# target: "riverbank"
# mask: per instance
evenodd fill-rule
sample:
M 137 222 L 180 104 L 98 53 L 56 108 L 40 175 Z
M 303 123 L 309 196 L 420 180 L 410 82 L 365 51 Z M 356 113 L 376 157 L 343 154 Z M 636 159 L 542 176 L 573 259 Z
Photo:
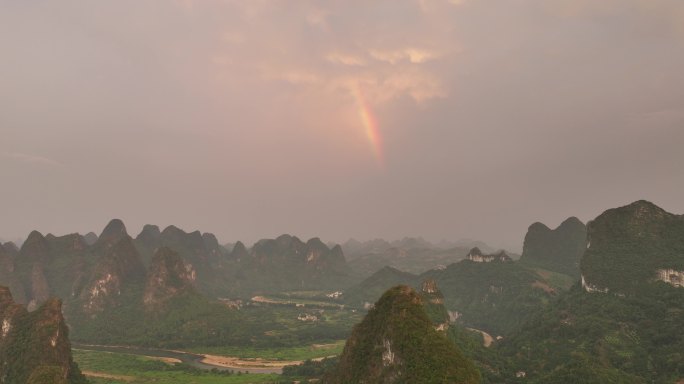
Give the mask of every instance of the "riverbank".
M 301 364 L 303 361 L 293 360 L 289 361 L 264 359 L 260 358 L 243 358 L 231 356 L 223 356 L 208 354 L 193 353 L 177 350 L 173 350 L 150 348 L 145 348 L 130 346 L 118 346 L 83 344 L 74 343 L 73 348 L 79 350 L 117 353 L 135 355 L 163 361 L 170 363 L 182 362 L 188 365 L 199 369 L 208 370 L 217 369 L 223 371 L 227 370 L 254 373 L 268 374 L 270 373 L 281 374 L 284 366 L 291 365 Z

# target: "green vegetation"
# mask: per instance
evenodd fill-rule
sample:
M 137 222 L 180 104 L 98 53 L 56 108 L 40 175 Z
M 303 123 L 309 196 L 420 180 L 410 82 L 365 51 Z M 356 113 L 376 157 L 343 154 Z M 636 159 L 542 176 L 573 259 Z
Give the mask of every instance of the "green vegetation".
M 475 365 L 480 372 L 483 383 L 510 383 L 515 376 L 509 360 L 502 357 L 494 347 L 485 347 L 482 333 L 469 330 L 459 325 L 452 325 L 448 330 L 447 337 L 458 346 L 466 357 L 473 361 Z
M 578 279 L 569 275 L 539 268 L 532 268 L 532 270 L 544 280 L 550 286 L 554 289 L 558 291 L 567 291 L 575 284 Z
M 398 286 L 386 292 L 369 312 L 362 322 L 355 327 L 337 366 L 325 375 L 324 382 L 331 383 L 383 382 L 390 380 L 395 383 L 477 383 L 480 379 L 480 375 L 471 362 L 463 356 L 456 346 L 443 335 L 435 330 L 423 307 L 421 296 L 408 286 Z
M 303 363 L 298 365 L 286 366 L 283 369 L 283 378 L 293 381 L 305 381 L 309 379 L 317 379 L 322 377 L 327 371 L 331 371 L 335 368 L 339 361 L 339 358 L 335 357 L 333 358 L 325 358 L 321 360 L 307 360 Z
M 62 371 L 61 367 L 57 366 L 40 366 L 33 371 L 28 379 L 27 384 L 68 384 L 68 381 L 62 377 Z
M 358 285 L 346 290 L 343 297 L 345 302 L 359 309 L 365 303 L 373 303 L 384 291 L 397 284 L 403 284 L 417 287 L 422 281 L 433 279 L 443 294 L 445 308 L 460 314 L 459 323 L 488 332 L 494 335 L 504 335 L 522 324 L 531 313 L 547 304 L 560 292 L 568 289 L 576 280 L 570 276 L 536 267 L 530 268 L 518 262 L 501 262 L 479 263 L 466 260 L 450 265 L 444 269 L 435 269 L 418 276 L 403 272 L 390 267 L 385 267 Z M 443 311 L 442 305 L 433 309 L 428 308 L 430 315 L 436 319 L 444 318 L 445 314 L 434 311 Z
M 516 262 L 501 262 L 479 263 L 466 260 L 449 266 L 443 270 L 435 270 L 427 272 L 421 277 L 434 279 L 444 295 L 446 308 L 460 313 L 459 323 L 482 330 L 494 335 L 505 335 L 523 323 L 530 314 L 547 304 L 557 293 L 540 275 Z
M 89 378 L 93 383 L 102 384 L 122 384 L 126 383 L 133 384 L 153 383 L 176 384 L 236 384 L 259 383 L 272 383 L 280 381 L 280 376 L 275 374 L 252 374 L 210 371 L 203 371 L 179 364 L 174 365 L 159 361 L 139 356 L 106 352 L 86 351 L 74 350 L 74 357 L 83 371 L 112 376 L 111 378 Z
M 582 241 L 580 224 L 571 220 L 554 231 L 536 224 L 530 230 L 522 262 L 475 263 L 467 260 L 415 276 L 387 266 L 360 284 L 347 290 L 342 298 L 329 298 L 317 279 L 326 279 L 327 271 L 305 281 L 292 272 L 310 260 L 318 260 L 341 278 L 344 274 L 337 249 L 330 250 L 315 239 L 306 244 L 290 236 L 260 242 L 251 254 L 236 245 L 224 267 L 234 265 L 230 273 L 241 274 L 238 292 L 249 293 L 263 282 L 262 301 L 210 300 L 188 285 L 194 275 L 180 262 L 157 273 L 172 283 L 155 287 L 157 295 L 144 295 L 151 283 L 162 279 L 143 279 L 143 267 L 134 268 L 139 278 L 125 281 L 124 267 L 137 259 L 129 238 L 126 248 L 110 247 L 118 256 L 98 251 L 101 241 L 84 251 L 77 236 L 58 238 L 32 234 L 22 252 L 18 272 L 31 277 L 29 293 L 42 297 L 50 289 L 67 290 L 66 282 L 51 285 L 57 274 L 31 265 L 43 264 L 73 279 L 74 292 L 96 292 L 91 288 L 113 273 L 113 285 L 95 293 L 118 292 L 96 309 L 83 315 L 84 295 L 76 294 L 66 305 L 74 340 L 85 343 L 130 345 L 188 350 L 196 353 L 305 362 L 284 369 L 284 376 L 199 371 L 188 366 L 117 353 L 75 351 L 76 359 L 85 371 L 101 374 L 91 380 L 95 383 L 231 383 L 272 382 L 324 377 L 327 383 L 392 380 L 397 383 L 450 382 L 517 383 L 657 383 L 674 383 L 684 379 L 684 290 L 656 280 L 656 269 L 684 270 L 684 219 L 643 201 L 606 212 L 589 224 L 590 248 Z M 5 306 L 2 318 L 12 318 L 10 335 L 0 341 L 1 375 L 32 384 L 59 383 L 60 369 L 70 368 L 67 384 L 84 383 L 68 351 L 67 330 L 54 299 L 33 313 L 22 312 L 5 293 L 0 299 Z M 587 283 L 608 289 L 608 294 L 584 292 L 570 263 L 580 250 L 587 250 L 581 265 Z M 433 329 L 449 317 L 446 308 L 461 314 L 445 333 Z M 89 267 L 80 259 L 102 253 L 90 277 L 78 274 Z M 473 327 L 504 338 L 484 347 L 482 334 L 464 328 Z M 424 281 L 420 295 L 405 285 L 384 291 L 397 283 L 414 285 Z M 359 308 L 381 296 L 364 319 Z M 45 344 L 58 334 L 60 338 L 56 348 Z M 192 233 L 193 243 L 199 246 L 201 237 Z M 558 239 L 564 227 L 575 228 Z M 144 297 L 157 298 L 152 306 Z M 335 355 L 339 358 L 311 360 Z M 283 286 L 294 291 L 276 291 Z
M 424 310 L 434 325 L 448 324 L 450 320 L 449 314 L 444 305 L 444 297 L 442 293 L 438 288 L 435 281 L 430 278 L 422 283 L 420 294 L 422 299 Z
M 415 286 L 418 282 L 418 277 L 413 274 L 401 271 L 397 269 L 388 266 L 379 270 L 359 284 L 348 289 L 344 293 L 343 298 L 345 303 L 358 308 L 363 308 L 365 303 L 373 303 L 379 299 L 385 291 L 391 287 L 401 284 Z
M 362 315 L 347 309 L 309 309 L 305 307 L 259 304 L 244 306 L 241 310 L 230 309 L 218 302 L 211 301 L 201 296 L 185 295 L 171 299 L 165 311 L 151 314 L 144 311 L 139 301 L 139 295 L 133 292 L 130 298 L 132 303 L 111 309 L 93 319 L 78 317 L 70 318 L 74 330 L 72 340 L 83 343 L 113 345 L 131 345 L 172 349 L 201 348 L 206 349 L 237 348 L 273 349 L 299 347 L 305 348 L 313 344 L 325 344 L 347 338 L 353 325 L 359 321 Z M 299 314 L 311 314 L 317 317 L 317 321 L 298 321 Z
M 255 295 L 300 290 L 338 290 L 355 282 L 340 247 L 329 248 L 317 238 L 310 239 L 305 243 L 294 236 L 282 235 L 275 239 L 265 239 L 258 241 L 249 252 L 241 245 L 236 245 L 230 255 L 222 264 L 222 279 L 231 284 L 220 294 L 224 296 L 250 298 Z
M 612 377 L 630 376 L 632 381 L 613 379 L 604 382 L 643 382 L 670 383 L 684 377 L 684 303 L 684 290 L 670 287 L 662 283 L 643 285 L 639 294 L 623 297 L 607 294 L 591 294 L 584 292 L 577 286 L 530 319 L 520 330 L 501 343 L 498 349 L 502 356 L 509 358 L 512 365 L 541 382 L 552 382 L 550 377 L 564 377 L 583 370 L 579 368 L 590 363 L 588 370 Z
M 303 297 L 298 295 L 284 294 L 272 294 L 260 296 L 264 302 L 282 305 L 292 305 L 297 306 L 298 304 L 310 307 L 329 308 L 338 308 L 342 306 L 341 304 L 327 300 L 326 302 L 325 297 L 316 299 Z
M 592 244 L 587 250 L 581 264 L 582 273 L 588 283 L 615 292 L 626 294 L 636 293 L 644 283 L 655 279 L 657 269 L 666 268 L 684 271 L 684 217 L 671 214 L 646 201 L 639 201 L 627 206 L 606 211 L 589 224 L 589 237 Z
M 39 384 L 44 383 L 85 384 L 85 379 L 72 359 L 68 335 L 68 330 L 61 313 L 61 302 L 56 299 L 50 299 L 36 310 L 29 313 L 24 307 L 15 303 L 6 287 L 0 287 L 0 316 L 3 320 L 3 332 L 0 338 L 0 378 L 7 383 L 30 383 Z

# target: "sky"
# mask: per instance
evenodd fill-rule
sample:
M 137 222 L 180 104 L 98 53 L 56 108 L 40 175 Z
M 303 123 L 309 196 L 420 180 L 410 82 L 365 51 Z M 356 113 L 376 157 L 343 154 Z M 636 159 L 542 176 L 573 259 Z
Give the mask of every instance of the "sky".
M 332 241 L 420 236 L 432 241 L 470 238 L 519 252 L 528 226 L 538 220 L 554 228 L 570 215 L 588 221 L 607 209 L 645 198 L 674 213 L 684 213 L 684 8 L 682 0 L 319 0 L 164 0 L 72 1 L 25 0 L 0 2 L 0 202 L 3 206 L 0 239 L 24 238 L 32 229 L 55 234 L 99 232 L 111 218 L 122 218 L 133 236 L 147 223 L 215 233 L 222 242 L 253 241 L 286 233 Z

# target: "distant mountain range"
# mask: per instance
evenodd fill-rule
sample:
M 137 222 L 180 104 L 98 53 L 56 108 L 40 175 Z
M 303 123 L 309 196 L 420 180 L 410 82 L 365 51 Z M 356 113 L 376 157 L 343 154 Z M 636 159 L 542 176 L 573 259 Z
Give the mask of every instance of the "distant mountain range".
M 344 291 L 343 300 L 349 305 L 357 307 L 367 306 L 375 301 L 388 288 L 398 284 L 404 284 L 418 288 L 423 280 L 432 279 L 442 288 L 446 308 L 459 318 L 460 323 L 498 335 L 507 333 L 523 322 L 531 312 L 547 303 L 572 284 L 572 277 L 543 270 L 535 270 L 514 261 L 477 262 L 469 260 L 464 260 L 446 267 L 430 270 L 418 275 L 403 272 L 391 267 L 383 268 L 359 284 Z
M 0 246 L 0 283 L 9 286 L 17 300 L 34 310 L 51 296 L 63 298 L 68 303 L 66 315 L 76 330 L 74 336 L 81 341 L 97 339 L 101 343 L 131 341 L 133 329 L 145 329 L 130 323 L 169 311 L 190 311 L 192 300 L 210 312 L 219 313 L 211 298 L 248 298 L 262 294 L 314 290 L 332 291 L 345 290 L 344 302 L 363 308 L 364 303 L 373 303 L 386 289 L 397 284 L 418 285 L 423 279 L 432 278 L 445 287 L 445 301 L 450 310 L 472 323 L 494 332 L 501 333 L 518 323 L 520 316 L 499 309 L 508 306 L 524 314 L 530 305 L 516 306 L 515 296 L 530 296 L 542 301 L 555 294 L 554 282 L 547 281 L 547 275 L 521 269 L 517 264 L 505 265 L 453 264 L 451 260 L 461 260 L 480 248 L 442 250 L 420 238 L 407 238 L 390 243 L 382 240 L 361 243 L 351 240 L 343 246 L 330 247 L 317 238 L 304 242 L 293 236 L 283 235 L 275 239 L 260 240 L 249 249 L 238 241 L 229 250 L 220 244 L 214 235 L 197 231 L 188 233 L 174 226 L 160 230 L 156 225 L 146 225 L 135 238 L 130 237 L 122 220 L 114 219 L 107 224 L 99 236 L 92 232 L 85 235 L 73 234 L 58 237 L 33 231 L 19 250 L 11 244 Z M 353 268 L 372 269 L 377 264 L 379 271 L 363 282 Z M 385 266 L 393 264 L 424 273 L 420 276 Z M 345 258 L 343 248 L 356 253 L 356 258 L 349 264 Z M 117 324 L 102 332 L 96 331 L 107 324 Z M 236 315 L 220 313 L 219 317 L 232 318 Z M 123 328 L 125 337 L 114 337 Z M 485 244 L 473 243 L 489 249 Z
M 329 248 L 316 237 L 305 243 L 293 236 L 285 235 L 273 240 L 266 239 L 258 242 L 249 250 L 239 241 L 230 252 L 221 246 L 214 235 L 197 231 L 188 233 L 172 225 L 161 231 L 155 225 L 146 225 L 136 239 L 130 238 L 122 221 L 115 219 L 106 226 L 99 236 L 91 232 L 85 236 L 74 234 L 57 237 L 50 234 L 44 236 L 36 230 L 30 233 L 20 250 L 9 242 L 0 246 L 0 283 L 10 286 L 16 299 L 33 309 L 52 296 L 70 298 L 84 295 L 103 279 L 109 279 L 105 284 L 116 290 L 128 282 L 137 281 L 144 276 L 157 249 L 166 247 L 178 253 L 184 262 L 192 267 L 196 275 L 195 284 L 200 292 L 216 297 L 250 297 L 256 293 L 275 292 L 296 289 L 342 289 L 351 277 L 340 246 Z
M 19 249 L 11 243 L 0 244 L 0 285 L 0 308 L 3 324 L 0 340 L 0 377 L 16 377 L 19 382 L 33 382 L 79 383 L 82 378 L 69 355 L 66 321 L 75 340 L 106 344 L 124 343 L 170 347 L 189 345 L 230 345 L 250 342 L 277 327 L 261 310 L 257 319 L 216 300 L 223 297 L 248 298 L 256 294 L 292 292 L 307 293 L 339 291 L 327 296 L 328 305 L 369 312 L 363 322 L 355 327 L 342 356 L 322 382 L 357 382 L 360 376 L 383 382 L 423 382 L 418 378 L 438 375 L 462 382 L 510 383 L 676 383 L 684 379 L 684 241 L 684 216 L 672 214 L 644 200 L 623 207 L 607 210 L 586 225 L 571 217 L 553 230 L 538 222 L 530 226 L 519 261 L 505 253 L 473 247 L 449 265 L 433 264 L 456 257 L 455 253 L 440 251 L 420 239 L 408 239 L 392 244 L 379 240 L 330 247 L 316 237 L 305 242 L 289 235 L 259 241 L 249 249 L 239 242 L 227 250 L 210 234 L 149 225 L 133 240 L 120 220 L 112 220 L 98 236 L 73 234 L 59 237 L 32 232 Z M 384 264 L 364 279 L 357 273 L 389 261 L 400 264 L 406 260 L 421 266 L 415 274 Z M 486 347 L 481 344 L 482 331 L 494 335 Z M 350 263 L 345 260 L 344 249 L 356 254 Z M 462 353 L 447 341 L 445 334 L 462 348 Z
M 407 272 L 418 274 L 437 267 L 444 267 L 450 264 L 464 259 L 472 248 L 477 247 L 488 252 L 494 252 L 493 248 L 479 241 L 462 240 L 455 242 L 442 241 L 438 244 L 433 244 L 421 238 L 406 238 L 390 242 L 380 239 L 362 242 L 352 239 L 341 245 L 349 265 L 355 276 L 367 277 L 381 268 L 388 266 Z

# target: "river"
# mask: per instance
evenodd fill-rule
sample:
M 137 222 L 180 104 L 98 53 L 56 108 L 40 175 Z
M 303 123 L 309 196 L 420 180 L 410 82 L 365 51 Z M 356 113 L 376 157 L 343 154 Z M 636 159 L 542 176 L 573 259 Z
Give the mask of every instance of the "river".
M 282 374 L 282 367 L 247 367 L 240 365 L 230 366 L 211 364 L 202 361 L 207 357 L 204 355 L 185 352 L 160 349 L 136 347 L 95 345 L 91 345 L 72 343 L 72 348 L 82 350 L 119 353 L 151 357 L 171 358 L 179 360 L 185 364 L 199 369 L 206 370 L 216 369 L 222 371 L 239 371 L 253 373 L 260 373 L 264 374 L 273 373 Z M 239 361 L 239 359 L 234 360 Z

